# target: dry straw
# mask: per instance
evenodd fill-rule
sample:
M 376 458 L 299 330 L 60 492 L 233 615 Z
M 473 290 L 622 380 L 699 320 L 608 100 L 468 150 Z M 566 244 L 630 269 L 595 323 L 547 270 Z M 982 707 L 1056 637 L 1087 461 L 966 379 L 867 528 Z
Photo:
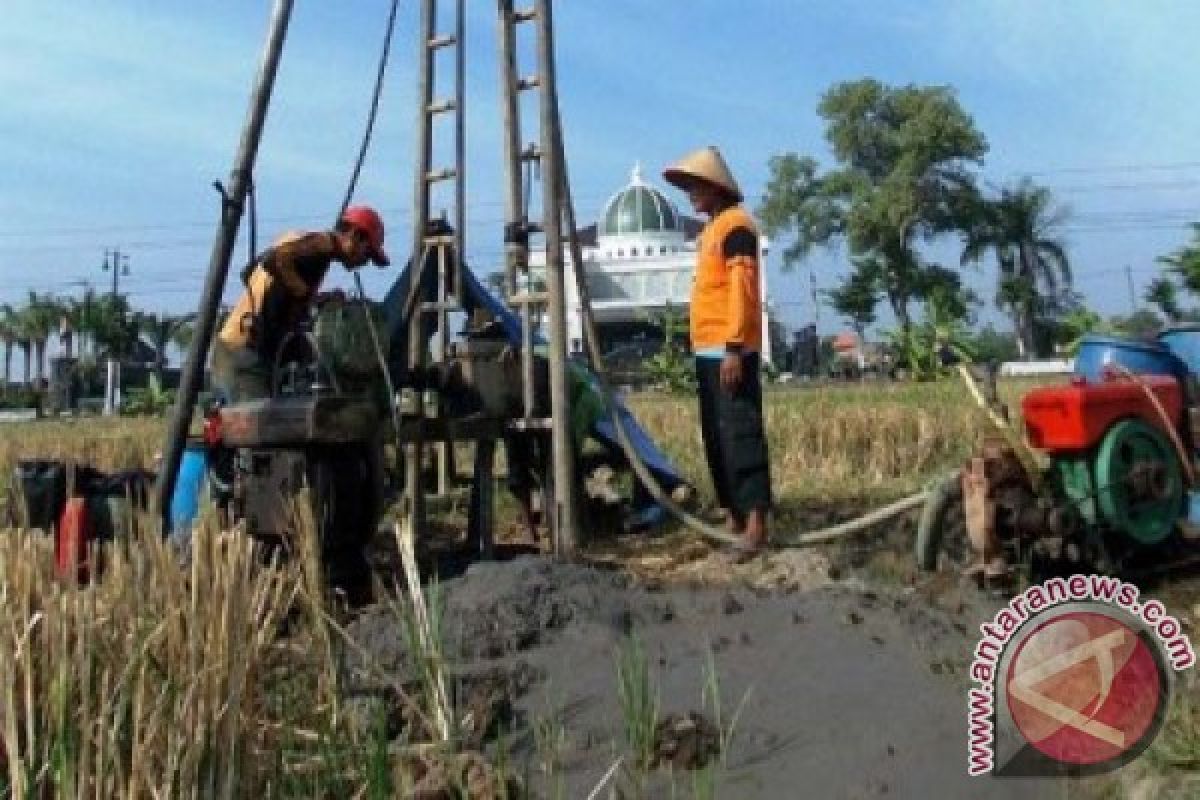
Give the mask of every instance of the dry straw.
M 108 547 L 103 581 L 77 587 L 54 576 L 49 541 L 40 535 L 13 531 L 0 532 L 0 739 L 5 779 L 12 797 L 235 797 L 256 781 L 260 757 L 274 750 L 272 728 L 264 720 L 261 676 L 275 643 L 280 620 L 292 603 L 299 583 L 293 571 L 261 567 L 250 539 L 203 526 L 196 533 L 186 574 L 175 551 L 157 536 L 141 536 Z

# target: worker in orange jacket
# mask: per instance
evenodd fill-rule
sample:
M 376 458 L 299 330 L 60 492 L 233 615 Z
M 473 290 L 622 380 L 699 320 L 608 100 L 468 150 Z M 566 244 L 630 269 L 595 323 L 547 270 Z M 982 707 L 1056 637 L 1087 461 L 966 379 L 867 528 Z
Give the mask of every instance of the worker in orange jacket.
M 380 214 L 365 205 L 346 208 L 332 231 L 285 234 L 256 260 L 246 278 L 246 289 L 221 327 L 213 345 L 212 366 L 215 387 L 227 403 L 269 396 L 271 369 L 285 336 L 301 321 L 311 305 L 321 299 L 320 286 L 331 264 L 336 260 L 352 271 L 370 261 L 381 267 L 390 263 L 384 249 L 384 227 Z
M 767 515 L 772 503 L 760 384 L 761 316 L 759 239 L 755 222 L 742 207 L 743 194 L 717 148 L 707 147 L 689 154 L 664 171 L 665 180 L 686 192 L 694 210 L 709 217 L 697 241 L 697 260 L 689 311 L 690 337 L 696 365 L 702 435 L 712 480 L 720 505 L 726 512 L 731 531 L 740 535 L 735 551 L 740 560 L 758 554 L 768 543 Z

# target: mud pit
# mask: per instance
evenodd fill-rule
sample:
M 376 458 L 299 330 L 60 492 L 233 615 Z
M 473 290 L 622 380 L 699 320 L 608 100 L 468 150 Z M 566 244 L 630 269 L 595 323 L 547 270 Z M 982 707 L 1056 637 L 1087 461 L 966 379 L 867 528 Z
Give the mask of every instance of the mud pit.
M 856 797 L 1062 797 L 1062 784 L 969 779 L 966 775 L 965 666 L 984 601 L 938 594 L 938 604 L 917 589 L 869 590 L 831 581 L 822 555 L 810 553 L 801 564 L 768 565 L 769 587 L 690 588 L 668 583 L 646 584 L 623 572 L 591 566 L 564 565 L 540 556 L 522 556 L 508 562 L 478 563 L 443 584 L 447 633 L 461 707 L 470 708 L 475 738 L 495 759 L 499 730 L 507 730 L 504 758 L 537 797 L 586 797 L 620 755 L 631 768 L 617 688 L 617 654 L 635 638 L 641 643 L 669 736 L 655 738 L 655 758 L 681 765 L 648 769 L 639 788 L 630 773 L 620 776 L 621 796 L 692 797 L 698 774 L 683 767 L 707 761 L 719 796 L 733 798 Z M 376 664 L 369 670 L 361 658 L 350 658 L 350 685 L 367 692 L 380 686 L 379 668 L 402 680 L 409 674 L 400 625 L 393 612 L 377 607 L 365 610 L 351 625 L 351 634 Z M 713 758 L 714 714 L 703 698 L 710 653 L 718 675 L 725 727 L 742 705 L 727 753 Z

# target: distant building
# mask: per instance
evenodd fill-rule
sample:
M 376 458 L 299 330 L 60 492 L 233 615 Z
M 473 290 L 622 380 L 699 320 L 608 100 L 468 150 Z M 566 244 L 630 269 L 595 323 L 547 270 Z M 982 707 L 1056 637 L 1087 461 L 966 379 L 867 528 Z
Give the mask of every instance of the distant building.
M 634 167 L 628 184 L 609 199 L 596 222 L 579 231 L 586 278 L 598 331 L 605 352 L 662 339 L 657 319 L 662 313 L 673 310 L 686 320 L 696 258 L 695 241 L 702 227 L 701 221 L 682 215 L 662 191 L 644 181 L 638 166 Z M 575 353 L 583 349 L 582 317 L 573 273 L 567 272 L 567 318 L 568 350 Z M 766 269 L 767 239 L 760 236 L 761 289 L 764 362 L 771 362 L 771 348 L 768 334 Z M 544 269 L 544 252 L 531 252 L 531 267 L 539 272 Z M 569 271 L 575 267 L 569 251 L 564 257 Z

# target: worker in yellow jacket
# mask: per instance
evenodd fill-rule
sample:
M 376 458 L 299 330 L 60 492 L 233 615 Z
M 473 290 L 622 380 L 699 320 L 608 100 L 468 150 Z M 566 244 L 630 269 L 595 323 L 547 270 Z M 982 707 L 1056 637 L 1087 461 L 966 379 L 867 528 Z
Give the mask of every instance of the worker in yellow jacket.
M 740 205 L 744 196 L 717 148 L 707 147 L 691 153 L 664 171 L 665 180 L 686 192 L 694 210 L 708 218 L 697 242 L 697 259 L 689 312 L 690 336 L 696 364 L 702 436 L 712 480 L 721 507 L 726 511 L 730 529 L 741 536 L 735 551 L 741 559 L 759 553 L 768 543 L 767 515 L 772 502 L 766 441 L 763 423 L 759 358 L 762 343 L 759 238 L 754 220 Z
M 318 301 L 320 285 L 334 260 L 351 270 L 361 267 L 369 260 L 381 267 L 390 263 L 383 248 L 384 228 L 380 214 L 367 206 L 352 206 L 345 211 L 332 231 L 285 234 L 256 260 L 246 278 L 246 289 L 221 327 L 213 345 L 212 366 L 215 387 L 227 403 L 269 396 L 271 369 L 284 338 L 303 318 L 312 303 Z

